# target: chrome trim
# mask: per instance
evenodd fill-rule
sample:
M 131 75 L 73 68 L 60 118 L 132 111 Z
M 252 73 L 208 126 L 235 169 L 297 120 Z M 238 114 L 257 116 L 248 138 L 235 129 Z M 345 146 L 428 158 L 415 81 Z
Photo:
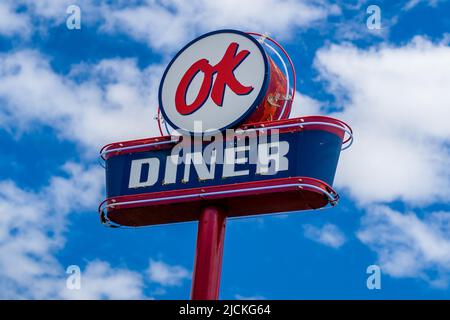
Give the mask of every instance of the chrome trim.
M 107 149 L 100 153 L 100 157 L 104 160 L 105 160 L 104 156 L 109 153 L 114 152 L 137 149 L 144 147 L 148 147 L 153 146 L 167 144 L 172 143 L 176 143 L 179 141 L 172 140 L 168 140 L 166 141 L 161 141 L 150 143 L 138 145 L 131 146 L 125 147 L 116 148 L 112 149 Z
M 347 149 L 352 145 L 353 141 L 353 134 L 347 127 L 343 125 L 339 125 L 332 123 L 317 121 L 312 122 L 294 123 L 289 124 L 279 125 L 266 127 L 262 127 L 247 129 L 236 129 L 236 133 L 241 134 L 246 134 L 247 132 L 268 130 L 277 129 L 289 128 L 296 127 L 301 127 L 311 125 L 319 125 L 328 126 L 340 129 L 349 135 L 349 140 L 346 144 L 341 150 Z M 109 149 L 104 150 L 100 155 L 103 160 L 105 160 L 104 156 L 109 153 L 122 151 L 127 150 L 140 149 L 138 148 L 148 147 L 173 143 L 177 143 L 179 140 L 168 140 L 166 141 L 161 141 L 150 143 L 119 148 Z
M 256 131 L 267 130 L 278 129 L 289 128 L 298 126 L 302 128 L 303 126 L 314 125 L 321 125 L 333 127 L 337 128 L 342 130 L 349 135 L 349 140 L 350 141 L 346 142 L 346 146 L 341 149 L 341 151 L 347 149 L 352 145 L 353 141 L 353 133 L 347 127 L 343 125 L 339 125 L 332 123 L 316 121 L 312 122 L 296 123 L 274 126 L 266 127 L 251 128 L 251 129 L 242 130 L 242 134 L 247 133 L 245 132 Z M 342 140 L 345 141 L 345 139 Z M 239 130 L 238 128 L 237 131 Z
M 281 62 L 283 66 L 286 76 L 286 85 L 287 83 L 286 89 L 285 100 L 283 105 L 282 110 L 280 114 L 280 117 L 283 116 L 287 105 L 288 101 L 293 99 L 289 99 L 291 87 L 290 89 L 290 80 L 288 71 L 287 66 L 284 60 L 281 56 L 272 46 L 267 43 L 264 42 L 264 46 L 265 45 L 273 51 Z

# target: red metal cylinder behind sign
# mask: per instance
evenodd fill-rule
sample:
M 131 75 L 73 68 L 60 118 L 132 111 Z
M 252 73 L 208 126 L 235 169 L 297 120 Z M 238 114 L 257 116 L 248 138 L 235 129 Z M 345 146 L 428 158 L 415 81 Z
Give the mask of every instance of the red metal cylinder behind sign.
M 292 106 L 292 102 L 288 97 L 285 105 L 287 86 L 287 80 L 284 74 L 268 55 L 267 57 L 269 63 L 270 75 L 270 79 L 266 94 L 261 102 L 249 118 L 243 122 L 246 124 L 271 121 L 284 119 L 288 118 Z

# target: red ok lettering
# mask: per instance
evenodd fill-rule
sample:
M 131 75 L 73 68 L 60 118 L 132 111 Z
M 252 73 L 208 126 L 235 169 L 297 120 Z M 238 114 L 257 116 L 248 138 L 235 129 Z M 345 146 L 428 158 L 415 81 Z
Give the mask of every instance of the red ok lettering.
M 226 85 L 235 93 L 239 95 L 244 95 L 248 94 L 253 90 L 253 86 L 245 86 L 238 81 L 234 75 L 234 71 L 250 53 L 248 50 L 242 50 L 237 54 L 238 44 L 234 42 L 230 44 L 220 62 L 212 67 L 207 59 L 201 59 L 194 63 L 186 72 L 182 78 L 177 88 L 175 98 L 175 103 L 176 109 L 180 114 L 185 115 L 191 114 L 201 107 L 206 102 L 211 92 L 211 98 L 217 106 L 222 106 L 225 89 Z M 190 84 L 195 77 L 199 72 L 203 72 L 204 76 L 203 81 L 196 98 L 189 106 L 186 101 L 186 95 Z M 213 77 L 216 73 L 217 75 L 213 84 Z

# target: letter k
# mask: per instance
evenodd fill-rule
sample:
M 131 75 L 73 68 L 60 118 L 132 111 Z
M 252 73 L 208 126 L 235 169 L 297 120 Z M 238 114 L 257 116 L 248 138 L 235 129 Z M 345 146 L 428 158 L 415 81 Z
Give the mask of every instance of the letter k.
M 223 100 L 225 88 L 226 85 L 235 93 L 239 95 L 244 95 L 248 94 L 253 90 L 253 86 L 245 86 L 238 81 L 234 75 L 234 71 L 250 53 L 248 50 L 243 50 L 236 54 L 239 45 L 233 41 L 229 46 L 220 62 L 213 67 L 215 72 L 218 72 L 212 88 L 211 97 L 215 104 L 219 106 L 223 106 Z

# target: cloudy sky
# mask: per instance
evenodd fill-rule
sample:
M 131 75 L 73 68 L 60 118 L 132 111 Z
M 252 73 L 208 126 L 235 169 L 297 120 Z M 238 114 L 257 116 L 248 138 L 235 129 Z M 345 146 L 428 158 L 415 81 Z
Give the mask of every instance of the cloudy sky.
M 293 116 L 321 114 L 334 116 L 349 123 L 356 133 L 354 145 L 342 155 L 334 184 L 342 199 L 337 207 L 321 211 L 228 221 L 224 256 L 221 293 L 222 299 L 389 298 L 450 298 L 450 0 L 381 1 L 273 0 L 238 1 L 178 0 L 89 1 L 85 0 L 1 0 L 0 8 L 0 298 L 189 299 L 197 224 L 190 223 L 141 229 L 107 229 L 100 224 L 96 209 L 104 194 L 104 173 L 97 160 L 98 149 L 109 142 L 157 135 L 155 116 L 159 81 L 165 67 L 178 49 L 198 35 L 217 29 L 227 28 L 268 33 L 283 44 L 292 57 L 298 74 L 297 99 Z M 66 27 L 67 7 L 74 4 L 81 8 L 81 30 L 71 30 Z M 81 290 L 68 290 L 66 268 L 77 265 L 82 271 Z M 381 268 L 381 290 L 367 289 L 367 267 L 375 264 Z M 381 10 L 381 29 L 367 27 L 369 5 L 378 5 Z

